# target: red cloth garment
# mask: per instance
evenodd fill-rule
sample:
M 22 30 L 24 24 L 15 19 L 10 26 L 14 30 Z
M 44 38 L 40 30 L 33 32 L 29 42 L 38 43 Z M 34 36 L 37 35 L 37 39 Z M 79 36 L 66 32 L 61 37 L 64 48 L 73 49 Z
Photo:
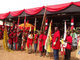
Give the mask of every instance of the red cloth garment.
M 34 15 L 40 12 L 43 8 L 44 7 L 37 7 L 37 8 L 25 9 L 25 13 L 29 14 L 30 15 Z
M 43 35 L 43 46 L 45 46 L 45 42 L 47 37 L 47 35 Z
M 34 37 L 34 41 L 35 39 L 34 43 L 37 44 L 38 42 L 38 34 L 35 34 Z
M 25 10 L 18 10 L 20 11 L 16 11 L 10 12 L 11 16 L 15 16 L 14 17 L 19 15 Z
M 9 34 L 9 42 L 8 40 L 9 44 L 12 44 L 12 40 L 13 32 Z
M 55 49 L 60 49 L 60 31 L 59 30 L 55 32 L 52 40 L 53 44 L 52 42 L 52 48 Z M 58 40 L 55 45 L 56 46 L 53 45 L 56 40 L 57 37 L 58 39 Z
M 31 38 L 31 36 L 33 37 L 31 34 L 28 36 L 28 38 L 27 38 L 27 46 L 29 48 L 29 45 L 31 45 L 32 46 L 32 43 L 33 43 L 33 38 Z M 30 36 L 31 35 L 31 36 Z
M 9 14 L 9 12 L 7 13 L 0 14 L 0 19 L 5 19 Z
M 42 48 L 43 44 L 43 35 L 42 33 L 39 37 L 39 41 L 40 39 L 39 44 L 39 51 L 42 51 L 43 46 Z
M 67 36 L 66 38 L 67 42 L 69 42 L 71 44 L 66 43 L 68 44 L 67 45 L 66 49 L 70 49 L 71 51 L 71 45 L 69 45 L 72 44 L 72 37 L 71 36 Z
M 2 31 L 0 31 L 0 39 L 2 39 Z
M 13 33 L 13 42 L 16 43 L 16 33 Z

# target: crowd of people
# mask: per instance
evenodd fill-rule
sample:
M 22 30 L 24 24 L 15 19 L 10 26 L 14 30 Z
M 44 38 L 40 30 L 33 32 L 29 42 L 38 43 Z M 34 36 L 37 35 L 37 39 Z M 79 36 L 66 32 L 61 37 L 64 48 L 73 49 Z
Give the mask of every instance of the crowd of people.
M 39 48 L 40 56 L 46 55 L 45 56 L 49 53 L 45 50 L 45 43 L 47 36 L 47 31 L 44 32 L 40 31 L 40 33 L 36 31 L 35 32 L 33 31 L 25 30 L 25 32 L 23 32 L 23 30 L 18 29 L 18 33 L 17 30 L 17 26 L 13 27 L 15 28 L 11 28 L 9 29 L 10 33 L 9 31 L 8 34 L 9 38 L 7 42 L 8 44 L 8 48 L 12 50 L 26 50 L 26 46 L 27 47 L 28 53 L 31 54 L 32 52 L 36 53 L 38 50 L 38 46 L 39 44 Z M 65 51 L 64 60 L 70 60 L 71 52 L 71 51 L 75 49 L 76 51 L 78 43 L 80 40 L 80 38 L 79 40 L 80 37 L 78 36 L 77 35 L 74 30 L 70 31 L 68 29 L 67 34 L 65 41 L 67 44 L 66 48 L 65 46 Z M 55 31 L 53 35 L 52 36 L 52 40 L 50 41 L 52 49 L 53 49 L 53 52 L 54 60 L 59 60 L 59 52 L 61 47 L 60 46 L 61 42 L 60 41 L 61 37 L 60 39 L 60 32 L 58 28 L 58 27 L 53 28 L 55 29 Z M 31 49 L 33 48 L 35 49 L 33 50 Z M 34 47 L 33 46 L 34 44 Z M 80 53 L 79 54 L 80 56 Z

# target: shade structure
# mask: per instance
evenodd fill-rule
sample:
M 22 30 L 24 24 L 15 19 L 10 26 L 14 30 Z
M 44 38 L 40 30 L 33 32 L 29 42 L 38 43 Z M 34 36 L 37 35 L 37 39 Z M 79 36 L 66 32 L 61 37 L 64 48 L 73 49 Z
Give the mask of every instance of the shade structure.
M 29 30 L 31 27 L 31 30 L 34 30 L 34 26 L 32 24 L 26 23 L 25 26 L 25 30 Z M 19 29 L 23 30 L 24 26 L 24 23 L 19 25 Z
M 27 16 L 36 15 L 40 14 L 38 15 L 42 14 L 43 16 L 44 9 L 48 10 L 47 11 L 46 15 L 47 14 L 53 14 L 59 12 L 60 13 L 67 12 L 71 12 L 69 13 L 74 12 L 80 12 L 80 2 L 71 2 L 69 3 L 68 3 L 56 5 L 45 6 L 33 8 L 29 9 L 25 9 L 17 11 L 12 11 L 11 13 L 11 11 L 7 13 L 1 14 L 0 15 L 0 19 L 4 19 L 8 17 L 9 18 L 13 17 L 22 16 L 22 15 L 25 16 L 26 15 Z M 46 7 L 47 8 L 45 8 L 45 7 Z M 43 12 L 42 13 L 42 11 L 43 11 Z

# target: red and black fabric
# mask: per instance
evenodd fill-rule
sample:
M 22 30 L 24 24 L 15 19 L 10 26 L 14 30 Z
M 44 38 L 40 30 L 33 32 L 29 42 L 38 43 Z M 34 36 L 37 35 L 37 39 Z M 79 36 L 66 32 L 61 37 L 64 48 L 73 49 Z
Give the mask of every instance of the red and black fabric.
M 9 12 L 7 13 L 0 14 L 0 19 L 5 19 L 9 14 Z
M 45 22 L 45 31 L 48 30 L 48 18 Z
M 72 18 L 71 21 L 71 30 L 75 29 L 74 28 L 74 18 Z
M 56 5 L 47 6 L 46 9 L 46 10 L 51 12 L 55 12 L 65 9 L 71 5 L 74 4 L 72 5 L 80 6 L 80 2 L 72 2 L 68 3 Z
M 20 11 L 16 11 L 10 12 L 11 16 L 15 16 L 14 17 L 19 15 L 25 10 L 18 10 Z
M 34 15 L 40 12 L 43 8 L 44 7 L 37 7 L 37 8 L 25 9 L 25 13 L 30 15 Z

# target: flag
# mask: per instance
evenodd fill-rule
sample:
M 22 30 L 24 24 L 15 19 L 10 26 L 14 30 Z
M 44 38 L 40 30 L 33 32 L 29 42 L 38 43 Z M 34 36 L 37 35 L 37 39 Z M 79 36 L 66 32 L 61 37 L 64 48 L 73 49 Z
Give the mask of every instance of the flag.
M 43 33 L 45 29 L 45 25 L 46 17 L 46 7 L 45 9 L 42 22 L 41 29 L 41 30 Z
M 31 25 L 29 31 L 30 33 L 31 31 Z
M 8 37 L 6 25 L 4 29 L 3 41 L 3 46 L 6 51 L 8 49 L 7 40 L 8 42 Z
M 48 28 L 48 18 L 45 22 L 45 32 Z
M 51 52 L 51 50 L 50 43 L 52 39 L 51 34 L 51 26 L 52 22 L 51 20 L 49 27 L 47 37 L 45 44 L 45 49 L 47 52 Z
M 71 30 L 75 29 L 74 28 L 74 18 L 72 18 L 71 21 Z
M 64 23 L 64 41 L 66 38 L 66 20 Z
M 29 23 L 29 20 L 27 20 L 27 23 Z
M 66 38 L 66 20 L 64 23 L 64 37 L 61 41 L 61 55 L 65 55 L 65 51 L 66 43 L 64 41 Z
M 8 48 L 8 44 L 7 43 L 9 38 L 7 32 L 7 27 L 5 26 L 4 31 L 3 35 L 4 33 L 3 38 L 3 45 L 4 49 L 10 52 L 12 51 L 9 49 Z

